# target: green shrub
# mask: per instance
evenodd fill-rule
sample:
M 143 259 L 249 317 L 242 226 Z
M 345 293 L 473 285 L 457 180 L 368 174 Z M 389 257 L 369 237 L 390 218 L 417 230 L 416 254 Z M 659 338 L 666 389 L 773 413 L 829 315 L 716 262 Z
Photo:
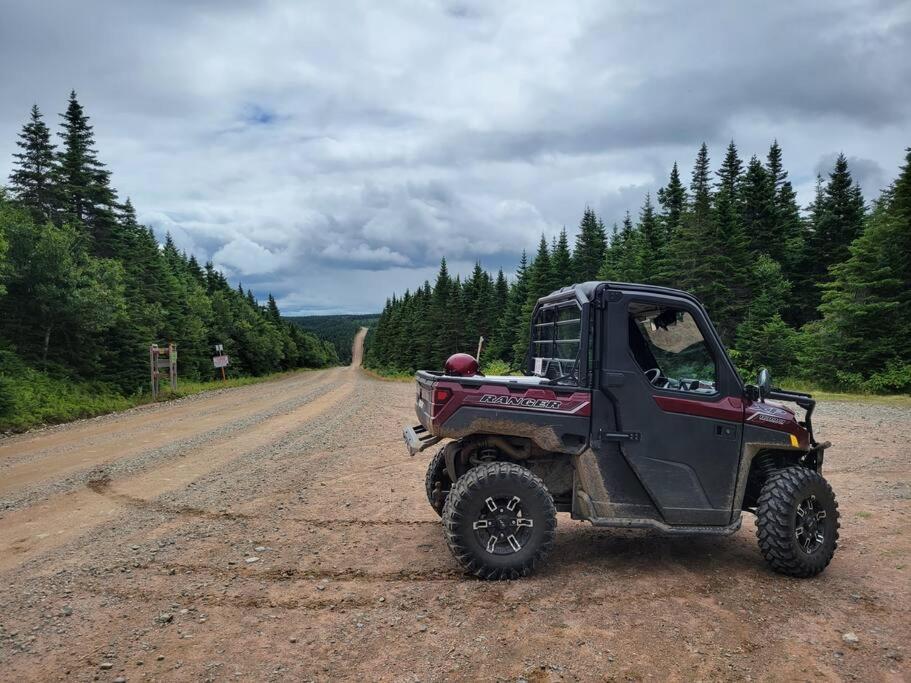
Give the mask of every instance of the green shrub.
M 51 376 L 33 369 L 26 369 L 23 373 L 13 376 L 4 376 L 0 382 L 0 391 L 7 397 L 0 400 L 0 430 L 11 430 L 18 431 L 42 424 L 64 422 L 129 408 L 134 402 L 120 395 L 114 387 L 100 382 L 76 382 Z
M 901 362 L 896 359 L 888 363 L 885 369 L 874 374 L 863 383 L 864 389 L 873 393 L 911 393 L 911 364 Z
M 482 368 L 482 372 L 486 375 L 499 376 L 511 374 L 510 366 L 506 362 L 499 359 L 492 359 L 489 361 L 485 362 Z

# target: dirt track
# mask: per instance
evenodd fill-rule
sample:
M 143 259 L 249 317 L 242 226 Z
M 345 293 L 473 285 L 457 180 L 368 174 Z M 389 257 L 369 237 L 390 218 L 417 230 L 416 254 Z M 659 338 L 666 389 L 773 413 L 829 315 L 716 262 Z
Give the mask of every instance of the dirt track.
M 738 535 L 725 539 L 668 539 L 646 533 L 597 530 L 561 515 L 555 552 L 545 570 L 521 582 L 490 584 L 462 577 L 446 548 L 437 519 L 423 496 L 424 457 L 409 459 L 400 442 L 400 425 L 412 421 L 412 385 L 372 380 L 355 366 L 309 373 L 0 440 L 0 680 L 224 680 L 378 679 L 389 680 L 488 679 L 569 680 L 613 679 L 815 679 L 908 680 L 911 676 L 911 514 L 911 411 L 875 405 L 834 403 L 822 406 L 815 421 L 820 434 L 836 443 L 825 463 L 842 508 L 842 544 L 829 570 L 816 580 L 800 581 L 773 575 L 761 562 L 749 517 Z

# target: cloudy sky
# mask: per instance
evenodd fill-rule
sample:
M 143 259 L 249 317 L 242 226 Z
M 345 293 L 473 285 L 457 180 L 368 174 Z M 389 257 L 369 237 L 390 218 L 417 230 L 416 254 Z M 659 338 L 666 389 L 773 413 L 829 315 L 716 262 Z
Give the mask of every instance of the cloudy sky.
M 776 137 L 802 202 L 809 202 L 816 173 L 825 171 L 843 150 L 869 199 L 893 178 L 911 141 L 911 2 L 554 2 L 392 1 L 334 2 L 199 0 L 132 2 L 0 0 L 0 179 L 8 174 L 15 138 L 32 103 L 38 103 L 53 125 L 73 88 L 95 124 L 98 146 L 122 197 L 130 196 L 144 222 L 202 260 L 208 259 L 263 298 L 271 290 L 285 313 L 378 311 L 387 295 L 431 278 L 444 254 L 457 272 L 466 272 L 477 258 L 488 268 L 513 269 L 522 248 L 533 249 L 540 235 L 575 229 L 586 204 L 611 224 L 663 183 L 675 159 L 687 177 L 698 146 L 705 139 L 716 161 L 732 137 L 745 157 L 764 153 Z

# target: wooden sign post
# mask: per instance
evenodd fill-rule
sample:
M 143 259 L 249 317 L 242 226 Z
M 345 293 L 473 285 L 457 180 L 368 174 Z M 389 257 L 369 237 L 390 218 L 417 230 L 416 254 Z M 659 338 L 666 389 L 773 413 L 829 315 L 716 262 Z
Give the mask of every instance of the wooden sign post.
M 224 354 L 223 344 L 215 344 L 215 350 L 216 354 L 213 358 L 213 364 L 216 369 L 220 368 L 223 381 L 226 381 L 226 372 L 225 368 L 229 365 L 229 357 Z
M 161 371 L 164 370 L 167 374 L 169 379 L 171 391 L 176 393 L 177 389 L 177 348 L 175 344 L 170 343 L 167 348 L 161 348 L 156 344 L 150 345 L 150 358 L 151 386 L 153 399 L 157 399 L 160 392 L 160 379 Z

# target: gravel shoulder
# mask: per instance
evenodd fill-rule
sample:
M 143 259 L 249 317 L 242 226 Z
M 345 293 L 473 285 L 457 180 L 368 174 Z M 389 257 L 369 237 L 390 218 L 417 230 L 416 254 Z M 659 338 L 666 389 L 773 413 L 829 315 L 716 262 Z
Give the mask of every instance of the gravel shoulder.
M 73 470 L 56 469 L 25 483 L 40 494 L 29 498 L 7 493 L 20 502 L 0 514 L 0 680 L 477 680 L 731 680 L 911 680 L 911 540 L 907 530 L 911 508 L 911 411 L 883 405 L 839 402 L 821 405 L 814 420 L 820 435 L 836 444 L 827 454 L 826 473 L 838 494 L 842 518 L 841 545 L 829 570 L 812 581 L 793 580 L 770 573 L 759 556 L 751 517 L 736 535 L 723 539 L 672 539 L 645 532 L 598 530 L 560 514 L 556 550 L 543 571 L 520 582 L 487 583 L 463 577 L 447 550 L 438 520 L 424 499 L 423 476 L 428 457 L 408 458 L 400 441 L 400 426 L 413 420 L 411 385 L 374 380 L 354 366 L 225 392 L 209 405 L 214 412 L 262 400 L 251 423 L 211 425 L 110 458 L 104 444 L 130 445 L 155 416 L 153 410 L 87 427 L 58 428 L 27 443 L 32 456 L 0 449 L 0 461 L 24 463 L 57 457 L 60 446 L 82 438 L 85 450 L 100 449 L 99 465 L 85 462 Z M 192 409 L 205 416 L 210 398 L 196 400 Z

